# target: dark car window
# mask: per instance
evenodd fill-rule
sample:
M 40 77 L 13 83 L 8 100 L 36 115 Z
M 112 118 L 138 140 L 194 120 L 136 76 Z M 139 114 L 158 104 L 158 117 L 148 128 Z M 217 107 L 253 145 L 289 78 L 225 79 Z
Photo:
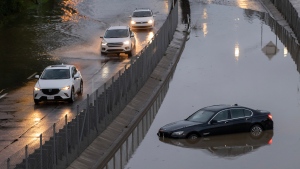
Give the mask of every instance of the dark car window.
M 249 110 L 245 109 L 244 112 L 245 116 L 251 116 L 252 114 L 253 113 Z
M 229 119 L 229 110 L 225 110 L 220 112 L 213 118 L 213 120 L 220 121 Z
M 132 16 L 135 17 L 148 17 L 152 16 L 151 12 L 149 11 L 138 11 L 134 12 Z
M 129 33 L 127 29 L 113 29 L 111 30 L 107 30 L 104 36 L 104 38 L 124 38 L 129 36 Z
M 196 112 L 186 119 L 186 120 L 196 122 L 204 123 L 208 121 L 215 113 L 210 111 L 204 110 L 199 110 Z
M 231 118 L 240 118 L 245 116 L 244 111 L 244 109 L 231 109 Z
M 56 79 L 68 79 L 70 78 L 70 74 L 69 69 L 46 69 L 41 76 L 41 79 L 47 80 Z
M 77 72 L 77 69 L 74 67 L 72 67 L 72 77 L 74 77 Z

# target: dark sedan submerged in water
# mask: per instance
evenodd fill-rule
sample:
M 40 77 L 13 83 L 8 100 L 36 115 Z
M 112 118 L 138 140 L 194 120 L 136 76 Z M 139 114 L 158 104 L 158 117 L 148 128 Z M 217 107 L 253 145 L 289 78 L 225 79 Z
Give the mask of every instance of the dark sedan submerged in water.
M 159 129 L 157 134 L 159 137 L 180 138 L 196 139 L 196 138 L 205 136 L 210 135 L 214 135 L 235 133 L 242 132 L 251 132 L 255 136 L 259 137 L 262 133 L 263 130 L 273 130 L 273 122 L 271 113 L 267 111 L 257 110 L 241 106 L 236 105 L 216 105 L 205 107 L 197 111 L 190 116 L 186 119 L 168 124 Z

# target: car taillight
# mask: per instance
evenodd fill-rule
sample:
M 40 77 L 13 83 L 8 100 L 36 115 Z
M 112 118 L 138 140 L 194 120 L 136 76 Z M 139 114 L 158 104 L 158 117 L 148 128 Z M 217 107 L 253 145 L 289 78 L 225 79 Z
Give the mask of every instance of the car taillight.
M 272 119 L 272 115 L 270 114 L 269 113 L 268 117 L 271 121 Z
M 272 139 L 270 139 L 268 143 L 270 146 L 272 143 Z

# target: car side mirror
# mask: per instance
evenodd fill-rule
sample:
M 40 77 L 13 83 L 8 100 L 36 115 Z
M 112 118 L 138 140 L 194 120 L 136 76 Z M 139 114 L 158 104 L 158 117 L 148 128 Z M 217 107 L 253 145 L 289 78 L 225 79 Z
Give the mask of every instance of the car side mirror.
M 215 124 L 219 121 L 215 120 L 212 120 L 211 119 L 210 124 Z
M 134 37 L 134 34 L 132 32 L 131 37 Z
M 156 15 L 153 15 L 153 17 L 156 17 Z
M 74 75 L 74 79 L 76 79 L 80 77 L 78 76 L 80 75 L 76 74 Z
M 39 75 L 35 75 L 35 78 L 38 79 L 39 79 Z

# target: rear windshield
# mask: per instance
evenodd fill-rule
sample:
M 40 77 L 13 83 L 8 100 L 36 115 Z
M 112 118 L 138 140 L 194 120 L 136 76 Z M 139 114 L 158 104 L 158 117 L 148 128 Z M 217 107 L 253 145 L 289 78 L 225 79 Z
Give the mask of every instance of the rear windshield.
M 133 13 L 133 17 L 150 17 L 151 16 L 151 12 L 149 11 L 137 11 Z
M 104 38 L 124 38 L 129 36 L 129 33 L 127 29 L 113 29 L 111 30 L 107 30 L 104 36 Z
M 69 69 L 46 69 L 41 76 L 41 79 L 47 80 L 56 79 L 69 79 L 70 77 L 70 73 Z

